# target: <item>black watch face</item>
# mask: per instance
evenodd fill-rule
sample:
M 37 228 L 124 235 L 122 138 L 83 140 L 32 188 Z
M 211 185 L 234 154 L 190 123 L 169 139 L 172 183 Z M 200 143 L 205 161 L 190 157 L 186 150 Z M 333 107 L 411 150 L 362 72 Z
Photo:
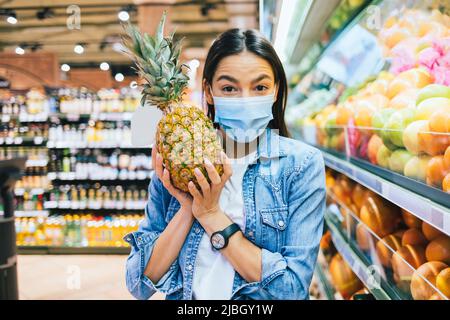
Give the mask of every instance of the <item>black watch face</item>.
M 211 241 L 213 247 L 218 250 L 223 248 L 225 245 L 225 239 L 222 234 L 218 233 L 217 233 L 212 236 Z

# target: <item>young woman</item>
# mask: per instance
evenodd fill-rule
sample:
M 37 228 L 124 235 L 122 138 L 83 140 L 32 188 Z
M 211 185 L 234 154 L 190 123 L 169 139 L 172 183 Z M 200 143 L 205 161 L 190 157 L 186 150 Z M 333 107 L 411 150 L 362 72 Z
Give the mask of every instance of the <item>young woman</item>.
M 127 235 L 125 239 L 131 244 L 132 250 L 127 262 L 126 280 L 128 289 L 136 298 L 147 299 L 158 291 L 164 293 L 167 299 L 308 299 L 308 291 L 317 256 L 319 243 L 322 234 L 325 193 L 324 163 L 319 151 L 301 142 L 289 139 L 284 119 L 287 90 L 287 81 L 282 65 L 271 44 L 255 31 L 234 29 L 222 34 L 213 44 L 206 59 L 203 77 L 203 86 L 209 117 L 217 124 L 224 141 L 224 174 L 220 177 L 209 160 L 204 161 L 211 183 L 198 171 L 196 175 L 200 190 L 191 181 L 188 195 L 171 186 L 169 172 L 163 169 L 161 156 L 154 151 L 153 156 L 156 175 L 151 181 L 145 219 L 138 231 Z

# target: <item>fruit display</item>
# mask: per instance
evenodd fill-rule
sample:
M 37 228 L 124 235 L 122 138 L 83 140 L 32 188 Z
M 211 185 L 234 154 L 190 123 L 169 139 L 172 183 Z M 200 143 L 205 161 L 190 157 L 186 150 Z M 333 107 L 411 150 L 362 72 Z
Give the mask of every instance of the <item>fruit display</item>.
M 363 288 L 363 284 L 359 279 L 354 273 L 350 267 L 340 254 L 336 254 L 332 259 L 329 267 L 329 271 L 331 276 L 332 282 L 337 291 L 345 298 L 343 299 L 348 299 L 354 294 L 358 291 Z
M 421 283 L 422 277 L 428 277 L 428 272 L 424 276 L 419 270 L 420 278 L 415 272 L 424 265 L 435 265 L 446 266 L 450 265 L 450 236 L 423 221 L 411 212 L 397 206 L 345 176 L 330 169 L 326 170 L 326 180 L 329 206 L 337 206 L 341 215 L 341 228 L 351 239 L 359 249 L 363 253 L 371 260 L 372 264 L 379 266 L 384 270 L 388 281 L 396 286 L 398 291 L 417 299 L 429 298 L 444 299 L 441 295 L 434 286 L 427 289 L 427 282 Z M 443 275 L 440 281 L 442 287 L 446 288 L 447 275 Z M 443 268 L 434 271 L 436 277 Z
M 156 146 L 163 159 L 165 167 L 170 173 L 173 185 L 188 193 L 188 184 L 191 180 L 196 182 L 194 169 L 199 168 L 207 178 L 207 172 L 203 165 L 205 158 L 209 159 L 215 166 L 219 173 L 223 174 L 223 167 L 220 161 L 221 146 L 211 120 L 198 107 L 191 105 L 185 105 L 181 103 L 183 93 L 188 83 L 188 77 L 183 73 L 179 58 L 181 51 L 181 42 L 173 40 L 173 35 L 165 38 L 163 32 L 166 14 L 164 13 L 155 35 L 141 34 L 135 27 L 130 24 L 125 28 L 129 38 L 124 43 L 128 50 L 128 53 L 135 63 L 139 74 L 147 83 L 143 86 L 142 97 L 142 105 L 147 101 L 159 108 L 164 114 L 158 125 Z
M 401 15 L 389 17 L 378 34 L 378 40 L 386 59 L 392 62 L 389 71 L 381 71 L 378 75 L 370 77 L 355 90 L 345 91 L 336 103 L 332 103 L 303 121 L 316 127 L 316 137 L 308 142 L 360 159 L 447 192 L 450 188 L 450 159 L 450 131 L 450 40 L 449 16 L 436 10 L 431 12 L 417 9 L 407 9 Z

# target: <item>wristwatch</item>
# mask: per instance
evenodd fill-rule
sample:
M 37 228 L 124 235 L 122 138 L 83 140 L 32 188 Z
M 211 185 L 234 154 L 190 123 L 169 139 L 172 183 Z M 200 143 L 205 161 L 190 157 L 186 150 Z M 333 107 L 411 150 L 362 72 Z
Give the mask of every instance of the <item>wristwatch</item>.
M 218 231 L 213 233 L 210 238 L 211 244 L 214 249 L 219 250 L 223 249 L 228 245 L 229 239 L 232 235 L 239 231 L 240 231 L 240 226 L 235 223 L 233 223 L 222 231 Z

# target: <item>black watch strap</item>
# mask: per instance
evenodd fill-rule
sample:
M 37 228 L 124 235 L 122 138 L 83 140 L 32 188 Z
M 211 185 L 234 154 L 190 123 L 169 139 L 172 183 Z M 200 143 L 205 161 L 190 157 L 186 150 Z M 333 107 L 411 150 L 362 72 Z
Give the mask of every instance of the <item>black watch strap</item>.
M 214 232 L 211 236 L 211 243 L 214 249 L 219 250 L 223 249 L 228 246 L 229 239 L 232 235 L 241 230 L 238 224 L 234 223 L 232 224 L 221 231 Z M 214 244 L 214 239 L 217 237 L 223 239 L 218 241 L 219 243 L 222 242 L 222 245 L 216 246 Z
M 223 230 L 222 229 L 222 234 L 227 241 L 234 233 L 235 233 L 241 230 L 238 224 L 234 223 L 232 224 Z

